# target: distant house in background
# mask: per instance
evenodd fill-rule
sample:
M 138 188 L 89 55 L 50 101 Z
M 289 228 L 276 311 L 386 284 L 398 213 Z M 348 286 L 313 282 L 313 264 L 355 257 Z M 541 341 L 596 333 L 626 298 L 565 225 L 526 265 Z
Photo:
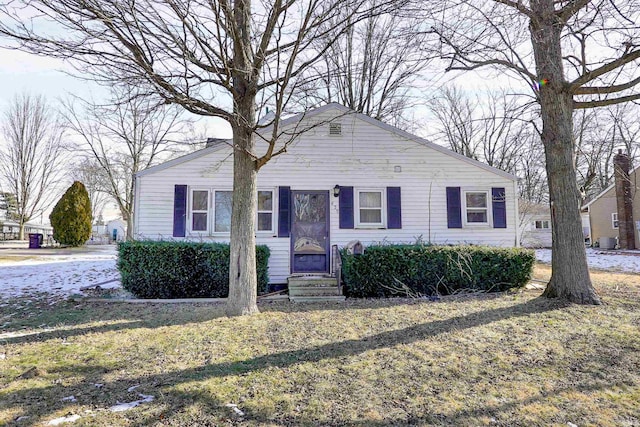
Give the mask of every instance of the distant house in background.
M 106 236 L 107 232 L 107 228 L 106 225 L 102 225 L 94 224 L 92 227 L 92 235 L 96 237 Z
M 92 234 L 91 238 L 86 244 L 108 244 L 114 242 L 126 240 L 126 222 L 120 219 L 109 220 L 105 225 L 92 225 Z
M 418 241 L 447 244 L 468 243 L 518 247 L 517 181 L 515 176 L 476 161 L 337 104 L 330 104 L 280 122 L 282 133 L 294 132 L 298 129 L 309 129 L 297 136 L 284 154 L 267 163 L 258 174 L 256 226 L 256 241 L 270 246 L 269 273 L 271 284 L 285 283 L 290 275 L 311 274 L 330 274 L 335 266 L 332 254 L 356 239 L 366 245 L 374 243 L 413 243 Z M 136 173 L 134 235 L 138 239 L 189 240 L 207 242 L 229 242 L 233 177 L 232 147 L 228 143 L 220 142 L 198 151 Z M 260 131 L 269 136 L 270 128 Z
M 520 201 L 519 205 L 520 223 L 520 242 L 523 247 L 534 248 L 546 248 L 552 246 L 552 235 L 550 210 L 548 204 L 542 204 L 532 203 L 524 201 Z
M 519 231 L 520 233 L 520 242 L 523 247 L 534 248 L 552 248 L 552 223 L 550 209 L 548 203 L 532 203 L 524 201 L 520 201 L 519 205 L 520 225 Z M 589 221 L 589 215 L 586 213 L 582 213 L 581 218 L 583 234 L 586 246 L 591 244 L 591 235 Z
M 127 226 L 125 221 L 119 219 L 115 219 L 107 222 L 106 227 L 106 233 L 110 241 L 121 241 L 126 240 L 126 232 Z
M 616 190 L 616 184 L 614 183 L 604 190 L 588 203 L 583 206 L 582 211 L 589 213 L 592 240 L 593 244 L 605 248 L 611 249 L 619 237 L 619 223 Z M 632 200 L 634 224 L 635 247 L 640 249 L 640 193 L 640 178 L 639 167 L 635 167 L 629 174 L 630 192 Z
M 17 222 L 0 219 L 0 240 L 17 240 L 19 233 L 19 225 Z M 24 224 L 25 240 L 28 240 L 28 234 L 33 233 L 42 234 L 45 241 L 53 236 L 53 228 L 49 225 L 33 223 L 29 222 Z

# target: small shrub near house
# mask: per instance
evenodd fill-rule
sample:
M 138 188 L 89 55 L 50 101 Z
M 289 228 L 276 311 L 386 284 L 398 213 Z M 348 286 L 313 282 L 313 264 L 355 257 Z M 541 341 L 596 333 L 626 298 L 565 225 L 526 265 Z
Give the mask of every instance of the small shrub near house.
M 117 265 L 121 275 L 123 288 L 142 298 L 219 298 L 228 296 L 230 248 L 228 244 L 218 243 L 204 243 L 157 241 L 127 241 L 119 244 Z M 258 291 L 266 291 L 268 284 L 268 261 L 270 253 L 268 246 L 256 246 L 258 285 Z
M 342 276 L 344 283 L 345 294 L 350 297 L 370 297 L 447 295 L 463 291 L 475 291 L 498 292 L 523 286 L 530 279 L 535 259 L 534 251 L 517 248 L 502 248 L 478 246 L 385 245 L 367 247 L 363 255 L 349 255 L 343 252 Z
M 92 221 L 91 203 L 85 185 L 76 180 L 67 190 L 54 207 L 49 217 L 53 230 L 53 238 L 62 245 L 71 246 L 79 246 L 85 244 L 91 235 Z

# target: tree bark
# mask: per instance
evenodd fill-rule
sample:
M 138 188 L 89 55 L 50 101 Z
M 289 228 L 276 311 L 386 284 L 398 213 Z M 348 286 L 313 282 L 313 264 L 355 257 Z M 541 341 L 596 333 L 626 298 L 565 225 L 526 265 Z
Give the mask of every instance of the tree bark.
M 127 225 L 126 238 L 126 240 L 130 241 L 133 240 L 133 230 L 134 226 L 133 219 L 133 213 L 126 213 L 121 211 L 123 218 Z
M 227 316 L 237 316 L 257 313 L 257 282 L 255 241 L 255 220 L 257 209 L 257 172 L 254 158 L 247 154 L 253 152 L 255 144 L 251 128 L 235 125 L 234 130 L 234 161 L 232 209 L 230 247 L 229 294 L 226 311 Z M 244 118 L 255 116 L 253 104 L 239 108 L 249 108 L 252 112 L 244 112 L 238 115 Z
M 257 209 L 257 168 L 255 160 L 255 143 L 253 132 L 255 121 L 256 96 L 257 90 L 256 75 L 253 71 L 250 52 L 251 48 L 250 30 L 251 8 L 250 0 L 235 0 L 234 5 L 234 16 L 238 33 L 234 39 L 234 67 L 233 73 L 234 115 L 235 119 L 232 124 L 234 149 L 234 163 L 232 209 L 230 245 L 229 294 L 226 310 L 227 316 L 237 316 L 257 313 L 257 280 L 255 242 L 255 221 Z
M 538 79 L 539 97 L 543 125 L 542 138 L 545 150 L 552 224 L 552 276 L 543 295 L 550 298 L 559 297 L 579 304 L 601 304 L 591 282 L 586 257 L 580 214 L 580 197 L 577 184 L 574 162 L 574 144 L 572 128 L 573 98 L 564 79 L 561 45 L 561 31 L 563 26 L 554 10 L 554 0 L 542 0 L 531 3 L 536 19 L 531 21 L 531 32 Z

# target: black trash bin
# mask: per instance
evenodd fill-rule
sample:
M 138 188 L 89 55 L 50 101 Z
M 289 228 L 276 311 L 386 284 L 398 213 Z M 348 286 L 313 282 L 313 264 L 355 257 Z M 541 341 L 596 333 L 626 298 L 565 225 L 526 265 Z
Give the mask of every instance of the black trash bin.
M 42 241 L 43 237 L 43 235 L 39 233 L 29 233 L 29 248 L 32 249 L 36 249 L 41 248 Z

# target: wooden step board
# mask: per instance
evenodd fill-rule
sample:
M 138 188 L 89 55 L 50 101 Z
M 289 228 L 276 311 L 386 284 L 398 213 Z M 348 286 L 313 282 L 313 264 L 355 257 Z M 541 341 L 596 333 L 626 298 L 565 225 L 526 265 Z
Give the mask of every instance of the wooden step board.
M 288 278 L 289 299 L 294 302 L 341 302 L 346 299 L 341 293 L 341 289 L 337 286 L 335 278 L 319 276 L 293 276 Z

